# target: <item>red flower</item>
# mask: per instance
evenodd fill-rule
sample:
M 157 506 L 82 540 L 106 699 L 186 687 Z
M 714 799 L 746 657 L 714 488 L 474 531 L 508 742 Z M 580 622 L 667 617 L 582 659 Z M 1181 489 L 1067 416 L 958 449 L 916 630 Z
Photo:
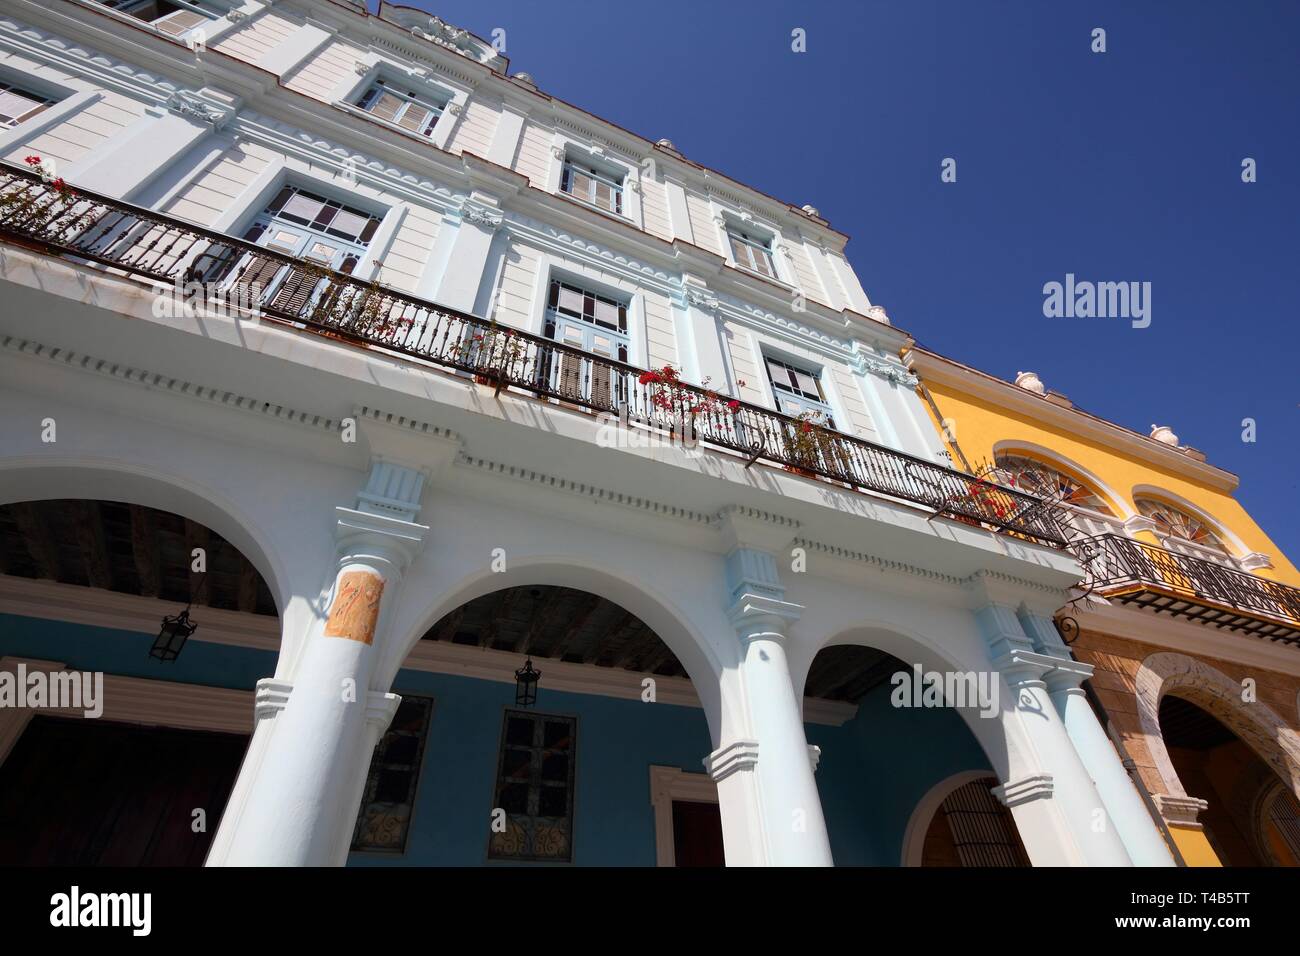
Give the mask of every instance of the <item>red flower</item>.
M 41 165 L 42 161 L 41 157 L 37 155 L 30 155 L 25 158 L 25 163 L 30 166 L 37 166 Z
M 740 402 L 737 400 L 732 400 L 727 403 L 727 408 L 733 412 L 737 412 L 740 408 Z

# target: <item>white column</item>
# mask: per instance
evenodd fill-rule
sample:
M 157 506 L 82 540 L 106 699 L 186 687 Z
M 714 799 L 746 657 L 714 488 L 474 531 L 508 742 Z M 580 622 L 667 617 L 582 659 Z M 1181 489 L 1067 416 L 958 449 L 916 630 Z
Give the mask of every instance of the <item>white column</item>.
M 424 479 L 415 471 L 377 461 L 356 509 L 336 508 L 339 554 L 335 579 L 328 595 L 328 613 L 314 620 L 287 680 L 263 681 L 258 687 L 258 726 L 228 810 L 223 816 L 207 865 L 321 866 L 345 863 L 365 776 L 375 744 L 394 713 L 400 698 L 370 684 L 382 646 L 387 611 L 406 567 L 420 549 L 427 528 L 414 522 Z
M 786 656 L 788 626 L 799 617 L 803 607 L 784 601 L 773 553 L 746 545 L 765 538 L 769 547 L 777 542 L 773 534 L 789 536 L 789 529 L 764 529 L 762 522 L 735 508 L 723 520 L 733 546 L 725 562 L 731 602 L 728 614 L 740 644 L 737 670 L 722 681 L 723 698 L 739 696 L 727 710 L 745 716 L 729 738 L 704 762 L 717 784 L 727 865 L 827 866 L 834 865 L 799 702 Z
M 1175 866 L 1173 856 L 1090 704 L 1080 682 L 1092 676 L 1093 667 L 1073 660 L 1049 619 L 1022 611 L 1019 619 L 1034 643 L 1059 660 L 1054 669 L 1045 675 L 1048 690 L 1068 735 L 1093 782 L 1109 816 L 1134 865 L 1141 866 Z
M 1056 659 L 1035 651 L 1013 608 L 998 604 L 988 604 L 975 612 L 980 628 L 993 653 L 993 666 L 999 670 L 1015 697 L 1015 706 L 1040 765 L 1051 778 L 1050 798 L 1059 804 L 1075 842 L 1086 864 L 1096 866 L 1128 866 L 1132 862 L 1117 832 L 1113 820 L 1048 694 L 1044 676 L 1056 668 Z

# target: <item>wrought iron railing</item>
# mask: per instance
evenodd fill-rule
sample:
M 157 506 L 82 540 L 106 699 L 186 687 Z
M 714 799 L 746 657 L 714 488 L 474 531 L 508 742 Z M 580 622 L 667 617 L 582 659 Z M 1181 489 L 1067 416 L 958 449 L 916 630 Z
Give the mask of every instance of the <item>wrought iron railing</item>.
M 1071 536 L 1068 515 L 1057 505 L 1013 489 L 829 429 L 546 338 L 506 328 L 301 259 L 96 194 L 45 181 L 37 172 L 5 164 L 0 167 L 0 237 L 47 253 L 98 264 L 110 271 L 171 286 L 170 294 L 231 301 L 305 330 L 469 374 L 500 389 L 511 389 L 624 418 L 627 422 L 741 453 L 753 461 L 763 459 L 805 473 L 924 506 L 934 512 L 1063 548 Z
M 1134 587 L 1151 588 L 1196 602 L 1205 602 L 1251 615 L 1268 617 L 1287 627 L 1300 628 L 1300 589 L 1263 578 L 1210 561 L 1178 553 L 1121 535 L 1103 534 L 1073 541 L 1071 548 L 1085 569 L 1085 585 L 1102 594 Z

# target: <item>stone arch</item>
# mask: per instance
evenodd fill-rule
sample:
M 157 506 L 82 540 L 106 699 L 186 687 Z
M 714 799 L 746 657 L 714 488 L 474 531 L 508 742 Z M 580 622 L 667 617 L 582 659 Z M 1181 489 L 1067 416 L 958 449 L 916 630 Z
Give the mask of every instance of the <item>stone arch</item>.
M 700 700 L 716 747 L 722 727 L 722 700 L 719 680 L 724 666 L 692 617 L 645 581 L 635 581 L 617 569 L 597 566 L 577 557 L 551 557 L 511 562 L 508 570 L 496 572 L 486 567 L 462 578 L 412 616 L 413 623 L 394 635 L 391 654 L 385 653 L 377 680 L 385 687 L 395 677 L 398 669 L 422 636 L 446 614 L 476 598 L 505 589 L 524 586 L 555 586 L 585 591 L 611 601 L 639 618 L 664 642 L 682 664 Z
M 61 499 L 100 500 L 147 506 L 186 517 L 218 533 L 250 561 L 267 584 L 281 618 L 293 594 L 287 566 L 261 525 L 235 502 L 195 480 L 121 462 L 95 461 L 63 461 L 38 464 L 8 462 L 0 464 L 0 504 Z
M 1135 696 L 1140 723 L 1153 761 L 1169 796 L 1189 797 L 1179 779 L 1163 739 L 1159 721 L 1160 702 L 1166 694 L 1173 693 L 1201 707 L 1218 719 L 1254 751 L 1294 792 L 1300 795 L 1300 735 L 1288 727 L 1279 715 L 1262 702 L 1242 703 L 1240 684 L 1202 661 L 1174 652 L 1159 652 L 1143 660 L 1135 679 Z

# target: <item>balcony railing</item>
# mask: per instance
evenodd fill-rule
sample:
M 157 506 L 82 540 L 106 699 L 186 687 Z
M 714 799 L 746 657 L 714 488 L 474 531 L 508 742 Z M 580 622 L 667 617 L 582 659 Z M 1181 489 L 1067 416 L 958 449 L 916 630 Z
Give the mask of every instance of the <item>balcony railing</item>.
M 475 376 L 481 382 L 624 418 L 628 422 L 725 449 L 801 472 L 924 506 L 932 512 L 1062 548 L 1072 535 L 1067 514 L 1054 503 L 903 453 L 538 336 L 516 331 L 263 247 L 102 196 L 46 181 L 33 171 L 0 165 L 0 238 L 50 254 L 104 266 L 108 272 L 163 284 L 160 293 L 236 302 L 273 319 L 332 338 Z
M 1085 569 L 1085 585 L 1108 599 L 1137 604 L 1161 612 L 1285 643 L 1300 644 L 1300 590 L 1213 562 L 1175 552 L 1120 535 L 1102 534 L 1072 542 L 1071 548 Z

